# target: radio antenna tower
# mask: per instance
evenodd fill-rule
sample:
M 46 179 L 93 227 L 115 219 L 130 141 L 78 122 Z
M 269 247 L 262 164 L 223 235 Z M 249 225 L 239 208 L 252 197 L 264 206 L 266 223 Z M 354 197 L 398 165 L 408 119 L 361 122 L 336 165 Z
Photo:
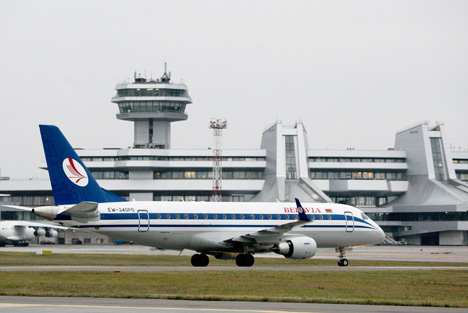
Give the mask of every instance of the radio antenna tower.
M 212 118 L 210 122 L 210 128 L 213 129 L 214 146 L 213 147 L 213 183 L 212 200 L 215 202 L 220 202 L 222 194 L 222 152 L 221 148 L 222 138 L 222 130 L 227 127 L 227 123 L 226 119 L 222 120 L 220 119 Z

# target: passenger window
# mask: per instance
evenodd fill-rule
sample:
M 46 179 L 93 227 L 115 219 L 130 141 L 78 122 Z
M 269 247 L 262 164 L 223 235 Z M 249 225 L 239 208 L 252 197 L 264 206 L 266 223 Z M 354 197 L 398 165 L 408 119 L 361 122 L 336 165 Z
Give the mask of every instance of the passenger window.
M 323 215 L 320 214 L 319 216 L 320 220 L 323 220 Z
M 241 219 L 244 219 L 244 215 L 242 213 L 240 216 Z
M 328 217 L 328 220 L 331 220 L 332 219 L 331 215 L 326 216 Z
M 179 219 L 180 217 L 180 215 L 178 214 L 176 214 L 176 219 Z
M 255 215 L 253 214 L 251 214 L 250 217 L 253 221 L 255 219 Z
M 276 219 L 279 220 L 281 220 L 281 215 L 277 214 L 279 215 L 276 215 Z
M 285 216 L 286 221 L 287 220 L 289 220 L 289 215 L 287 213 Z
M 213 215 L 214 219 L 218 219 L 218 218 L 217 214 L 215 214 Z
M 185 219 L 189 219 L 189 214 L 185 214 Z
M 231 216 L 234 221 L 236 218 L 235 214 L 231 214 L 233 215 Z
M 204 219 L 208 219 L 208 215 L 206 214 L 204 214 Z
M 269 221 L 270 220 L 272 219 L 272 215 L 270 213 L 268 216 Z
M 166 214 L 166 218 L 168 219 L 172 218 L 170 216 L 170 214 Z
M 226 219 L 227 218 L 226 214 L 223 214 L 223 219 Z
M 161 214 L 158 213 L 157 215 L 157 219 L 161 219 Z
M 259 214 L 260 219 L 263 220 L 264 217 L 263 214 Z

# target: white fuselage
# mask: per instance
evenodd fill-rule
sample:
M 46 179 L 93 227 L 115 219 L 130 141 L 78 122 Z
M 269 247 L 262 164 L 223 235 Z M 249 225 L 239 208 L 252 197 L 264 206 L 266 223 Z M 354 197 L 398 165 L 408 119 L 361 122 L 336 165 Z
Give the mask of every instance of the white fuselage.
M 203 252 L 211 251 L 228 251 L 235 252 L 229 240 L 292 222 L 297 218 L 297 210 L 294 203 L 264 203 L 208 202 L 116 202 L 112 203 L 99 203 L 98 208 L 99 218 L 85 222 L 78 222 L 65 215 L 58 215 L 55 221 L 66 225 L 104 234 L 114 238 L 164 249 L 178 250 L 187 249 Z M 384 240 L 384 234 L 380 227 L 358 209 L 347 205 L 324 203 L 305 203 L 303 207 L 307 215 L 312 221 L 281 235 L 281 238 L 303 235 L 313 238 L 319 247 L 343 247 L 375 244 Z M 250 252 L 267 252 L 278 239 L 270 237 L 256 237 L 256 243 L 249 245 Z
M 34 234 L 35 230 L 27 226 L 18 226 L 18 221 L 2 221 L 0 224 L 0 242 L 7 243 L 11 242 L 24 241 L 32 240 L 35 236 Z

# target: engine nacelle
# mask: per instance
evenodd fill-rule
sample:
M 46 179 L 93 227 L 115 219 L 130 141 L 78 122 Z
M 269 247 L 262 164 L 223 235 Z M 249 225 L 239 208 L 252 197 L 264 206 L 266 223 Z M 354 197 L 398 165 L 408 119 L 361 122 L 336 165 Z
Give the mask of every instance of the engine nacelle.
M 277 253 L 283 255 L 287 258 L 296 259 L 307 259 L 312 257 L 316 254 L 317 250 L 317 245 L 314 239 L 304 236 L 299 237 L 295 237 L 287 239 L 281 242 L 271 250 Z
M 35 233 L 37 231 L 33 228 L 29 228 L 29 227 L 25 229 L 24 235 L 26 236 L 26 240 L 31 240 L 35 237 Z
M 58 236 L 58 232 L 56 230 L 52 229 L 51 229 L 46 233 L 46 237 L 51 238 L 56 238 Z
M 46 231 L 42 228 L 37 228 L 34 232 L 34 236 L 44 236 L 46 235 Z
M 45 206 L 43 207 L 37 207 L 32 209 L 32 213 L 40 217 L 48 220 L 52 220 L 57 216 L 59 209 L 59 207 L 55 206 Z

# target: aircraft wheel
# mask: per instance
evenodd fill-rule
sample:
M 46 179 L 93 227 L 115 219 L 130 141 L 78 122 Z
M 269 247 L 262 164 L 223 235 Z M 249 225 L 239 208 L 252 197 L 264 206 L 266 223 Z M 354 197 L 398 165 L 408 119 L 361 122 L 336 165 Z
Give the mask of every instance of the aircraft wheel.
M 240 267 L 244 266 L 245 260 L 245 254 L 238 254 L 236 257 L 236 265 Z
M 205 254 L 194 254 L 191 259 L 191 262 L 192 266 L 197 267 L 206 267 L 209 263 L 209 257 Z
M 341 259 L 338 261 L 338 265 L 341 266 L 348 266 L 349 263 L 347 259 Z
M 237 266 L 242 267 L 251 267 L 254 263 L 254 257 L 252 256 L 253 255 L 248 253 L 246 254 L 241 254 L 237 255 L 236 260 L 236 262 Z
M 204 267 L 208 266 L 209 262 L 209 258 L 206 254 L 202 253 L 203 254 L 200 254 L 201 265 L 200 266 Z
M 200 261 L 200 255 L 198 254 L 194 254 L 191 259 L 191 262 L 192 266 L 197 267 L 201 265 L 199 265 Z
M 247 267 L 249 267 L 253 266 L 254 262 L 254 258 L 252 254 L 245 254 L 246 258 L 245 256 L 246 261 L 245 266 Z

